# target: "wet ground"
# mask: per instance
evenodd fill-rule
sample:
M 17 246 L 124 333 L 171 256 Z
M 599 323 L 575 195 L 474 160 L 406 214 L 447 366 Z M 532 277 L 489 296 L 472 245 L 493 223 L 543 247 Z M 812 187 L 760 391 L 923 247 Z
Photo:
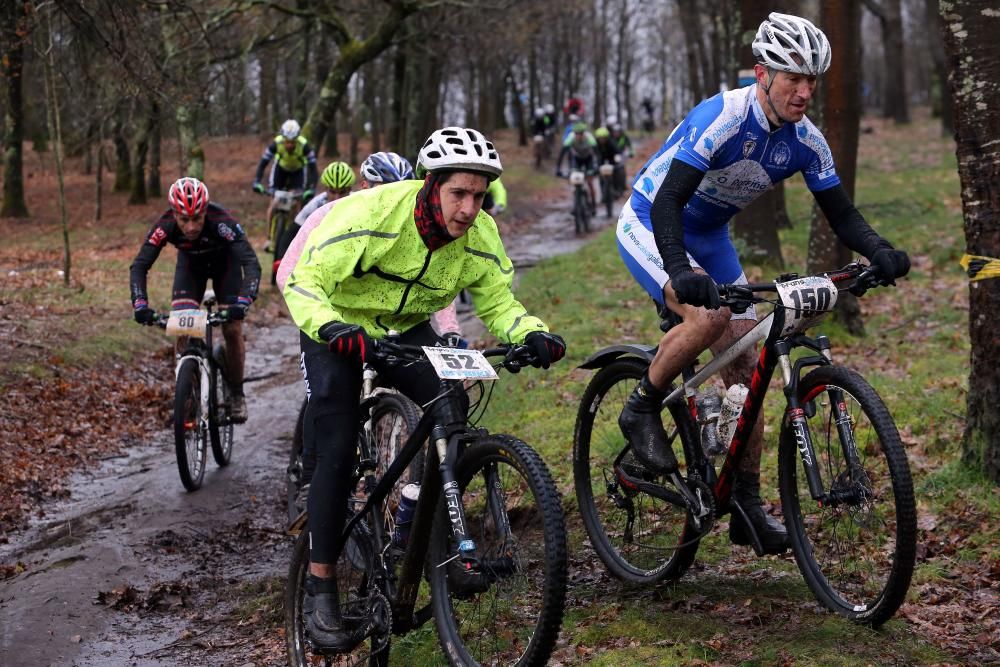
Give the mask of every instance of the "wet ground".
M 281 591 L 271 583 L 284 574 L 292 542 L 284 534 L 284 470 L 294 422 L 303 393 L 298 367 L 298 335 L 288 319 L 271 327 L 249 329 L 247 369 L 250 421 L 237 428 L 232 464 L 221 470 L 210 460 L 202 489 L 192 494 L 184 491 L 177 472 L 171 432 L 152 433 L 148 442 L 72 481 L 70 500 L 46 509 L 46 519 L 0 546 L 0 562 L 24 562 L 25 572 L 0 583 L 0 665 L 7 667 L 58 665 L 95 666 L 236 665 L 281 664 L 280 637 L 261 636 L 255 626 L 272 626 L 281 613 Z M 556 205 L 503 239 L 511 259 L 522 270 L 543 258 L 575 250 L 588 239 L 575 236 L 571 217 Z M 460 314 L 468 338 L 481 337 L 484 328 L 469 311 Z M 600 230 L 617 219 L 599 215 L 592 223 L 592 230 Z

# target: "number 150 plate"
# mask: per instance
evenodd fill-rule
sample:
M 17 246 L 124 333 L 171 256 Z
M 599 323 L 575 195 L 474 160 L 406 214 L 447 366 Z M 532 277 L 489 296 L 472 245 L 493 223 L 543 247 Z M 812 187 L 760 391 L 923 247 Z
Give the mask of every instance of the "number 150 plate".
M 479 380 L 494 380 L 498 378 L 497 374 L 485 356 L 479 350 L 444 347 L 432 347 L 424 346 L 423 350 L 441 379 L 456 380 L 472 379 Z

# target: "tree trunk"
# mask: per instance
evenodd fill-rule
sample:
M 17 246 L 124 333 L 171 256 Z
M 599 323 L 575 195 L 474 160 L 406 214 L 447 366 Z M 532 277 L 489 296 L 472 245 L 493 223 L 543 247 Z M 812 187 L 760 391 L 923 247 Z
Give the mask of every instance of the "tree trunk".
M 755 261 L 764 260 L 778 268 L 784 267 L 780 241 L 777 231 L 781 221 L 788 221 L 784 206 L 783 182 L 779 182 L 735 216 L 731 224 L 731 234 L 746 245 L 751 256 Z M 751 39 L 761 22 L 766 19 L 771 5 L 760 0 L 743 0 L 741 6 L 742 31 L 744 35 L 749 34 Z M 749 42 L 740 49 L 741 67 L 746 68 L 753 68 L 754 60 Z
M 0 216 L 24 218 L 28 216 L 24 193 L 23 167 L 24 115 L 22 79 L 24 56 L 24 45 L 27 34 L 26 10 L 29 3 L 9 0 L 0 4 L 0 31 L 2 55 L 0 63 L 6 90 L 4 149 L 3 199 L 0 208 Z
M 1000 25 L 995 0 L 955 0 L 942 9 L 944 46 L 949 68 L 954 107 L 956 150 L 961 188 L 967 254 L 996 258 L 1000 247 L 1000 141 L 1000 53 L 996 43 Z M 1000 336 L 996 325 L 996 313 L 1000 311 L 1000 279 L 971 280 L 969 290 L 969 325 L 971 352 L 966 424 L 963 440 L 963 458 L 965 462 L 983 469 L 995 483 L 1000 484 L 1000 411 L 996 407 L 1000 402 Z
M 58 197 L 60 212 L 64 254 L 63 269 L 63 286 L 69 287 L 71 279 L 71 253 L 65 193 L 63 162 L 63 151 L 62 130 L 58 97 L 54 73 L 56 69 L 53 38 L 52 17 L 55 7 L 50 7 L 46 15 L 47 49 L 43 57 L 47 115 L 49 134 L 54 139 L 54 154 L 56 166 L 58 189 Z
M 185 104 L 178 104 L 175 111 L 175 116 L 178 132 L 178 136 L 182 157 L 185 163 L 182 167 L 182 172 L 190 176 L 204 181 L 205 167 L 204 151 L 201 146 L 197 131 L 194 114 L 191 108 Z
M 95 199 L 94 222 L 100 222 L 102 218 L 103 198 L 103 174 L 106 164 L 103 141 L 103 135 L 97 146 L 96 151 L 95 193 Z
M 831 49 L 837 56 L 824 76 L 823 99 L 823 117 L 824 133 L 830 146 L 837 173 L 846 192 L 853 199 L 855 187 L 861 106 L 860 93 L 860 40 L 861 8 L 858 0 L 822 0 L 821 5 L 821 24 L 831 44 Z M 810 273 L 832 269 L 846 264 L 852 260 L 852 252 L 839 241 L 819 207 L 814 204 L 810 233 L 807 268 Z M 864 335 L 864 325 L 857 299 L 845 291 L 838 300 L 837 316 L 854 335 Z
M 120 101 L 116 110 L 112 132 L 112 140 L 115 148 L 116 160 L 115 177 L 112 192 L 124 192 L 130 190 L 131 169 L 129 148 L 125 135 L 125 112 L 124 103 Z
M 934 115 L 941 117 L 942 129 L 942 136 L 953 136 L 954 132 L 953 109 L 953 102 L 948 85 L 948 77 L 942 40 L 942 23 L 938 8 L 938 0 L 925 0 L 925 19 L 928 30 L 929 49 L 933 65 L 933 76 L 936 94 L 932 94 L 932 105 L 934 109 Z
M 149 168 L 147 184 L 147 192 L 150 197 L 158 198 L 162 196 L 161 170 L 162 124 L 161 110 L 158 103 L 155 99 L 151 101 L 150 116 L 149 151 Z
M 406 16 L 414 11 L 413 5 L 393 2 L 378 26 L 363 42 L 347 37 L 339 44 L 340 50 L 336 61 L 326 76 L 317 101 L 313 104 L 303 130 L 307 137 L 326 133 L 327 128 L 340 104 L 352 76 L 359 67 L 376 57 L 389 46 Z
M 906 95 L 902 14 L 900 0 L 865 0 L 865 5 L 880 21 L 885 64 L 883 84 L 882 115 L 886 118 L 893 118 L 897 124 L 909 123 L 908 101 Z
M 258 131 L 261 138 L 267 142 L 272 137 L 277 126 L 276 121 L 276 114 L 273 110 L 276 106 L 274 102 L 276 98 L 276 65 L 272 56 L 265 50 L 258 55 L 260 86 L 258 101 Z
M 528 142 L 528 129 L 526 121 L 527 116 L 521 100 L 521 93 L 517 83 L 513 67 L 508 67 L 507 74 L 507 79 L 509 83 L 517 125 L 519 141 L 518 142 L 520 146 L 527 146 Z
M 151 118 L 147 116 L 146 122 L 139 123 L 135 138 L 135 159 L 132 165 L 132 172 L 130 180 L 130 195 L 128 201 L 128 205 L 146 205 L 146 179 L 145 168 L 148 152 Z
M 692 0 L 677 0 L 680 21 L 686 28 L 685 32 L 686 38 L 686 58 L 688 78 L 688 86 L 696 103 L 700 102 L 705 96 L 700 77 L 698 65 L 698 53 L 700 40 L 699 19 L 696 3 Z

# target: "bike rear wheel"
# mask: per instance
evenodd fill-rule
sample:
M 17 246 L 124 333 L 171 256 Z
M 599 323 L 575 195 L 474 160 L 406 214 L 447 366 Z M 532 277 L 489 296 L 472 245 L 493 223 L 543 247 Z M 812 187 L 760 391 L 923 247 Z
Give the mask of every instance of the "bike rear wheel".
M 545 665 L 554 647 L 562 623 L 567 585 L 566 530 L 559 495 L 543 460 L 526 444 L 510 436 L 488 435 L 474 443 L 462 454 L 455 470 L 466 515 L 466 529 L 476 545 L 482 570 L 472 576 L 444 563 L 457 552 L 444 499 L 440 503 L 432 534 L 429 566 L 434 615 L 444 654 L 453 665 Z
M 177 374 L 173 420 L 176 457 L 181 480 L 187 491 L 194 491 L 200 488 L 204 477 L 207 452 L 207 436 L 202 412 L 200 367 L 198 361 L 189 358 L 182 362 Z
M 799 569 L 818 600 L 828 608 L 856 622 L 876 627 L 892 617 L 904 600 L 914 567 L 916 546 L 916 513 L 911 476 L 903 447 L 891 415 L 874 389 L 857 373 L 841 367 L 820 367 L 806 375 L 799 383 L 799 399 L 805 411 L 818 468 L 827 497 L 822 503 L 812 498 L 803 471 L 803 465 L 795 433 L 788 421 L 782 426 L 779 454 L 780 488 L 785 519 Z M 856 465 L 848 463 L 849 452 Z
M 391 618 L 382 618 L 378 621 L 384 629 L 346 655 L 335 655 L 314 647 L 306 632 L 306 611 L 303 605 L 305 594 L 305 582 L 309 564 L 309 534 L 304 530 L 296 539 L 285 587 L 284 618 L 287 662 L 291 667 L 312 667 L 319 665 L 363 664 L 376 665 L 388 665 Z M 374 560 L 372 542 L 365 523 L 361 521 L 353 531 L 351 539 L 341 553 L 335 566 L 342 612 L 346 614 L 371 612 L 375 606 L 381 614 L 384 599 L 371 583 L 374 579 L 371 574 Z
M 647 361 L 634 357 L 623 357 L 600 369 L 585 390 L 579 407 L 574 435 L 573 464 L 575 489 L 580 512 L 593 548 L 614 576 L 632 583 L 647 584 L 678 577 L 693 563 L 700 542 L 693 540 L 686 509 L 625 485 L 615 471 L 616 461 L 631 474 L 650 482 L 665 483 L 664 479 L 646 470 L 635 460 L 619 427 L 618 420 L 628 398 L 648 366 Z M 664 427 L 684 475 L 690 443 L 696 442 L 690 416 L 682 406 L 672 406 L 661 412 Z
M 228 389 L 225 379 L 219 371 L 217 367 L 213 367 L 211 378 L 211 397 L 209 403 L 209 432 L 213 456 L 218 466 L 223 467 L 227 466 L 231 460 L 234 436 L 234 425 L 229 419 L 226 409 Z

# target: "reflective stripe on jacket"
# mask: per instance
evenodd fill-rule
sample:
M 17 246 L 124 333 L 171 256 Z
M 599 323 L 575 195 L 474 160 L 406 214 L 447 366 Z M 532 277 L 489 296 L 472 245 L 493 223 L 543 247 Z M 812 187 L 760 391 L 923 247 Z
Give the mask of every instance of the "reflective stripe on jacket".
M 417 193 L 424 182 L 407 180 L 355 193 L 334 205 L 311 235 L 282 292 L 290 313 L 299 328 L 316 341 L 320 327 L 329 322 L 338 321 L 360 324 L 372 337 L 381 338 L 390 330 L 404 332 L 428 319 L 430 314 L 446 307 L 463 288 L 468 288 L 478 315 L 490 331 L 503 342 L 521 343 L 530 331 L 548 331 L 543 321 L 529 315 L 510 290 L 515 269 L 504 251 L 494 220 L 482 210 L 464 236 L 434 251 L 429 251 L 418 233 L 413 217 Z

